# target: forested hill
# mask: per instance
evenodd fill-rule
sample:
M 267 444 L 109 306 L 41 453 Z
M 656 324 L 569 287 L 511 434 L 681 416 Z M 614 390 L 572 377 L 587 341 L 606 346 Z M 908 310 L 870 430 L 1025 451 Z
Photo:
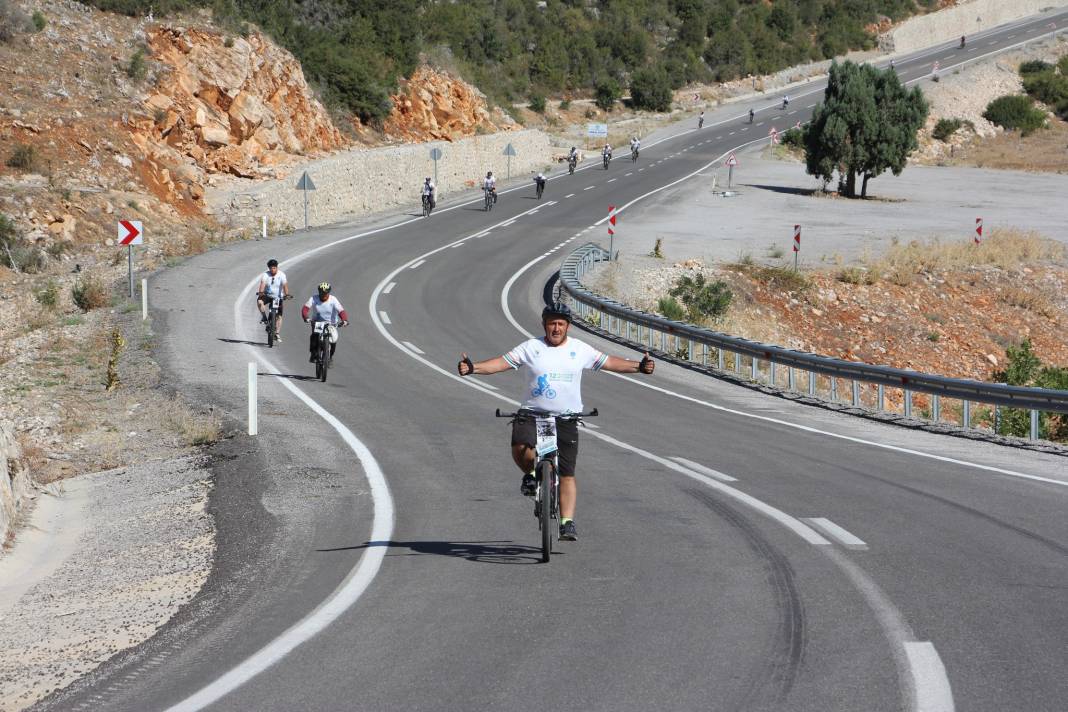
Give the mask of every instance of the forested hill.
M 791 65 L 840 55 L 850 49 L 870 48 L 875 38 L 864 29 L 884 17 L 894 20 L 938 6 L 938 0 L 156 0 L 87 0 L 101 9 L 140 15 L 152 9 L 156 15 L 210 6 L 217 20 L 238 33 L 246 23 L 255 23 L 298 57 L 308 80 L 319 86 L 326 101 L 372 122 L 388 114 L 390 93 L 399 78 L 412 73 L 422 52 L 441 62 L 451 64 L 498 103 L 526 100 L 531 94 L 586 93 L 599 86 L 609 91 L 625 89 L 639 69 L 647 82 L 666 84 L 673 89 L 691 81 L 727 80 L 750 74 L 767 74 Z

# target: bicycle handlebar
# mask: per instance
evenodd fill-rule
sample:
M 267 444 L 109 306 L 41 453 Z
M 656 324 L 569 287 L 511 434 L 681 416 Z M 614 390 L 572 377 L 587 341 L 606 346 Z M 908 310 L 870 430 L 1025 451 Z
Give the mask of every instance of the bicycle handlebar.
M 529 415 L 537 417 L 549 417 L 555 415 L 540 409 L 522 409 L 524 412 L 502 413 L 499 408 L 495 410 L 495 417 L 500 418 L 513 418 L 522 415 Z M 570 418 L 597 417 L 599 413 L 597 408 L 593 408 L 590 412 L 584 413 L 559 414 L 554 416 L 561 418 Z

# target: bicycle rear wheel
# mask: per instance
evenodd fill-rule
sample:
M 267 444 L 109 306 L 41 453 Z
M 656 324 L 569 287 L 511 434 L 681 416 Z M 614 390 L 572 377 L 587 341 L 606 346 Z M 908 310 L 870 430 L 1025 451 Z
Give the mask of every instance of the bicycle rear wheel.
M 330 339 L 324 330 L 323 334 L 320 338 L 320 355 L 321 367 L 319 375 L 322 382 L 326 382 L 327 378 L 327 373 L 330 361 Z
M 273 310 L 269 313 L 266 327 L 267 337 L 267 344 L 269 348 L 273 348 L 274 343 L 276 336 L 276 316 Z
M 553 523 L 553 502 L 557 495 L 554 489 L 553 467 L 550 461 L 542 460 L 537 467 L 537 476 L 539 484 L 541 501 L 540 508 L 539 526 L 541 531 L 542 551 L 542 562 L 549 562 L 551 553 L 552 543 L 554 538 L 552 529 Z

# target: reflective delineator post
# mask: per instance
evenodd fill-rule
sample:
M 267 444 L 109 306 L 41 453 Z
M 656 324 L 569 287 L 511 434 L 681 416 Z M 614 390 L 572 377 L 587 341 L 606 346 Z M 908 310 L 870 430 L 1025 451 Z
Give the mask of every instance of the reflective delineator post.
M 143 320 L 147 320 L 148 312 L 147 282 L 147 279 L 142 279 L 141 282 L 142 310 L 142 316 Z
M 267 238 L 267 229 L 268 231 L 267 222 L 267 216 L 262 216 L 261 233 L 261 238 Z
M 248 432 L 250 436 L 254 436 L 258 434 L 257 402 L 257 383 L 258 371 L 255 362 L 248 362 Z

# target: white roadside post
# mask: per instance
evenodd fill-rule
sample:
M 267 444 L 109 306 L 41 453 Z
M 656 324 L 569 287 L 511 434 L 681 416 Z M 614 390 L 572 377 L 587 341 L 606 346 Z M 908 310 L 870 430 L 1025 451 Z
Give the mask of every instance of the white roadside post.
M 148 279 L 142 279 L 141 282 L 142 310 L 142 316 L 143 320 L 147 320 L 148 312 L 148 306 L 147 287 Z
M 262 216 L 261 233 L 261 237 L 265 239 L 267 238 L 267 229 L 268 231 L 267 222 L 267 216 Z
M 258 371 L 255 362 L 248 362 L 248 432 L 250 436 L 254 436 L 258 434 L 257 402 L 257 383 Z

